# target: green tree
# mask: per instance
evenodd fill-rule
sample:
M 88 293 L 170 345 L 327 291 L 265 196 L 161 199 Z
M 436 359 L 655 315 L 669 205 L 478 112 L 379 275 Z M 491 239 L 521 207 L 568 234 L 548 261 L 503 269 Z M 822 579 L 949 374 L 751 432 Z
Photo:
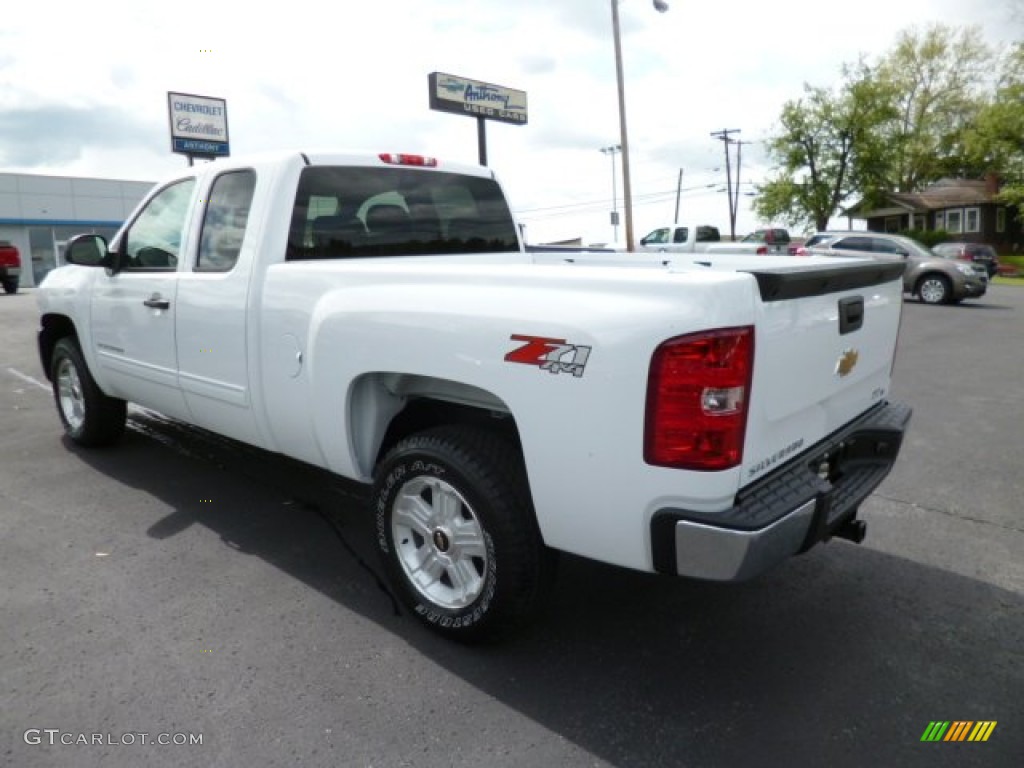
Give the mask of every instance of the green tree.
M 884 170 L 884 146 L 880 140 L 880 127 L 895 118 L 888 84 L 878 80 L 868 65 L 861 62 L 855 67 L 844 67 L 842 83 L 834 90 L 804 84 L 804 97 L 784 104 L 780 120 L 781 130 L 767 142 L 767 152 L 778 167 L 776 174 L 760 187 L 753 208 L 759 218 L 781 220 L 794 227 L 826 228 L 829 219 L 843 201 L 856 192 L 877 186 L 879 174 Z
M 980 109 L 973 124 L 964 134 L 965 153 L 970 163 L 981 172 L 995 172 L 1006 182 L 1000 194 L 1000 202 L 1018 207 L 1018 217 L 1024 216 L 1024 43 L 1017 43 L 1003 59 L 998 83 L 993 99 Z
M 964 142 L 964 135 L 986 101 L 995 53 L 984 41 L 979 27 L 956 28 L 934 23 L 922 31 L 912 28 L 901 33 L 894 48 L 879 61 L 875 73 L 891 96 L 895 118 L 881 128 L 888 149 L 888 167 L 880 181 L 886 189 L 910 193 L 944 176 L 974 175 Z

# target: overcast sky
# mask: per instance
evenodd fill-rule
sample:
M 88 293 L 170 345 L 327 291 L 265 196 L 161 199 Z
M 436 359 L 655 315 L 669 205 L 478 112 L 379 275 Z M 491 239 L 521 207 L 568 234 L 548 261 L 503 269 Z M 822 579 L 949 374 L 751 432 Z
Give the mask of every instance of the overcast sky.
M 232 156 L 270 149 L 330 148 L 417 152 L 466 163 L 477 161 L 476 120 L 429 110 L 427 76 L 434 70 L 527 91 L 529 104 L 528 126 L 487 123 L 489 165 L 499 174 L 531 242 L 581 237 L 588 242 L 611 239 L 612 161 L 598 150 L 619 141 L 610 0 L 337 0 L 248 4 L 210 0 L 199 3 L 108 0 L 37 2 L 18 0 L 7 3 L 0 22 L 0 170 L 156 180 L 186 165 L 185 157 L 170 154 L 166 92 L 174 91 L 226 98 Z M 729 3 L 669 0 L 670 11 L 659 15 L 649 0 L 620 0 L 636 236 L 673 218 L 679 169 L 683 169 L 680 219 L 728 228 L 723 145 L 708 134 L 738 127 L 743 142 L 742 191 L 767 174 L 760 142 L 774 129 L 783 102 L 800 97 L 803 83 L 832 85 L 842 64 L 889 50 L 900 30 L 933 22 L 981 26 L 989 43 L 1007 42 L 1024 31 L 1019 12 L 1024 0 L 866 0 L 834 4 L 819 0 L 735 0 Z M 741 197 L 738 232 L 759 225 L 749 210 L 750 197 Z M 619 210 L 622 205 L 621 171 L 617 171 Z

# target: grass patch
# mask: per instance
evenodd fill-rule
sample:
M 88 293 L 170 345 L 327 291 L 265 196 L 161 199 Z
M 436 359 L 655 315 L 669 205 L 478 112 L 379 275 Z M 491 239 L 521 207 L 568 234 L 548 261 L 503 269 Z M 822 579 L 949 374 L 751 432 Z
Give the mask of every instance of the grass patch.
M 1005 285 L 1024 286 L 1024 255 L 999 255 L 998 258 L 1001 270 L 1008 267 L 1015 268 L 1018 272 L 1018 276 L 1013 276 L 997 275 L 991 280 L 992 284 L 1001 285 Z
M 1024 286 L 1024 276 L 1020 277 L 995 276 L 990 282 L 995 285 Z

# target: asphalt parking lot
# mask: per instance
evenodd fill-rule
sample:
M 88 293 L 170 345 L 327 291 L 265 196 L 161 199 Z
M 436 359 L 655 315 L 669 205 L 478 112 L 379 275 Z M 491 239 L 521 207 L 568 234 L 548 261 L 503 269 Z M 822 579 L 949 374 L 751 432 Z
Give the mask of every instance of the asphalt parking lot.
M 64 439 L 34 348 L 35 302 L 31 292 L 0 297 L 0 724 L 0 764 L 14 766 L 741 766 L 1018 766 L 1024 746 L 1024 289 L 994 285 L 984 299 L 946 308 L 906 303 L 893 394 L 916 411 L 897 469 L 863 508 L 869 535 L 860 547 L 839 540 L 817 548 L 751 583 L 728 587 L 652 576 L 564 557 L 549 609 L 537 627 L 501 646 L 481 649 L 447 645 L 398 610 L 379 581 L 360 490 L 313 469 L 133 410 L 127 438 L 115 449 L 85 453 Z M 921 742 L 932 721 L 997 721 L 986 743 Z

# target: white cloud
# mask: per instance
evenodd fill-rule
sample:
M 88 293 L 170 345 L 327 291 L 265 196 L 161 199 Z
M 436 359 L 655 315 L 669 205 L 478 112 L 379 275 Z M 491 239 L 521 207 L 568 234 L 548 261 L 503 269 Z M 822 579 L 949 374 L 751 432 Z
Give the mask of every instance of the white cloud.
M 335 147 L 423 152 L 454 161 L 476 161 L 476 122 L 427 109 L 427 74 L 441 70 L 528 91 L 531 118 L 527 127 L 487 124 L 489 159 L 527 223 L 531 239 L 610 238 L 611 165 L 598 148 L 619 141 L 609 0 L 433 0 L 392 0 L 382 3 L 315 0 L 258 7 L 220 0 L 196 5 L 117 0 L 20 2 L 5 11 L 0 44 L 0 168 L 152 180 L 185 163 L 169 153 L 166 91 L 181 91 L 227 98 L 233 155 L 273 148 Z M 647 0 L 620 1 L 637 236 L 673 215 L 678 168 L 684 168 L 682 216 L 728 227 L 726 195 L 706 186 L 724 180 L 722 145 L 708 135 L 721 128 L 742 128 L 745 181 L 762 178 L 758 143 L 770 132 L 784 101 L 800 96 L 802 83 L 830 84 L 842 63 L 889 49 L 898 31 L 914 23 L 981 24 L 992 42 L 1019 35 L 1021 20 L 1010 21 L 1021 0 L 982 5 L 972 0 L 864 0 L 858 5 L 829 6 L 807 0 L 725 5 L 670 0 L 670 12 L 658 15 Z M 742 198 L 739 230 L 756 225 Z

